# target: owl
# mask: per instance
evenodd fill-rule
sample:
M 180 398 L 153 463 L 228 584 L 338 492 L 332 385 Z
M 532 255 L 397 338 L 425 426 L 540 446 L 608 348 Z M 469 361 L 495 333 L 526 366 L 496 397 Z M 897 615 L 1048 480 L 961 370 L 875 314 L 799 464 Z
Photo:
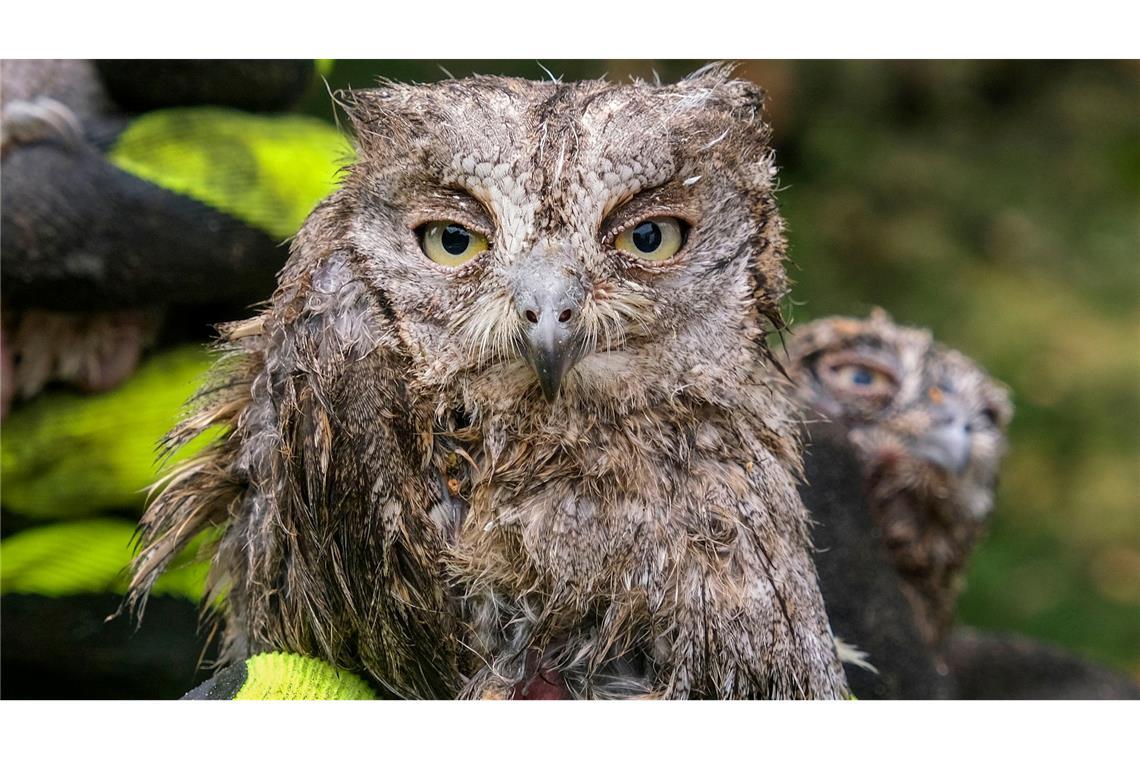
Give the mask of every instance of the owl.
M 174 448 L 212 428 L 220 431 L 208 450 L 171 473 L 144 517 L 130 600 L 137 605 L 173 557 L 199 533 L 214 535 L 210 589 L 223 614 L 225 659 L 276 649 L 308 654 L 365 674 L 387 693 L 407 698 L 842 697 L 848 694 L 813 567 L 806 514 L 795 488 L 802 464 L 794 403 L 766 348 L 785 291 L 783 223 L 773 197 L 776 176 L 760 90 L 717 64 L 675 84 L 535 81 L 484 76 L 415 86 L 394 83 L 340 95 L 356 134 L 357 154 L 340 187 L 304 223 L 264 313 L 221 330 L 227 355 L 168 444 Z
M 844 429 L 860 460 L 869 505 L 927 643 L 938 649 L 950 627 L 966 561 L 992 510 L 998 470 L 1007 445 L 1006 432 L 1013 413 L 1008 390 L 967 357 L 934 341 L 929 331 L 896 325 L 884 311 L 876 308 L 867 320 L 838 317 L 819 320 L 796 329 L 788 344 L 789 373 L 795 383 L 798 401 L 813 414 L 833 421 Z

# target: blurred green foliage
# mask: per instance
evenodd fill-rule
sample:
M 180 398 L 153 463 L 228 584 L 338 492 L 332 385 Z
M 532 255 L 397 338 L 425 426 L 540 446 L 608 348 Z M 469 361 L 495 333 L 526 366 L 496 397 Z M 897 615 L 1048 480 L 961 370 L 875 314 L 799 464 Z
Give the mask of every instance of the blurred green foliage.
M 981 627 L 1024 631 L 1140 673 L 1140 207 L 1140 65 L 1135 62 L 755 61 L 742 63 L 740 73 L 767 88 L 792 248 L 793 324 L 835 312 L 865 315 L 872 304 L 884 305 L 901 322 L 930 326 L 939 339 L 968 353 L 1013 388 L 1017 409 L 992 532 L 977 553 L 959 614 L 963 621 Z M 378 76 L 420 82 L 479 72 L 544 78 L 547 70 L 568 79 L 602 76 L 677 79 L 701 65 L 694 61 L 530 61 L 340 61 L 327 74 L 330 88 L 371 85 Z M 321 85 L 306 102 L 310 114 L 333 118 L 328 92 Z

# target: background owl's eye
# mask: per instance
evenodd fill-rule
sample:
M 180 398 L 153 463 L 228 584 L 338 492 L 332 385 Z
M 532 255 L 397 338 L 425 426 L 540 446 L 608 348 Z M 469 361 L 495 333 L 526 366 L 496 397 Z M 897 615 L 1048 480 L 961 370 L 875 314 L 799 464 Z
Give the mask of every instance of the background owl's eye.
M 841 391 L 856 393 L 861 395 L 882 396 L 893 395 L 897 388 L 897 382 L 891 373 L 879 368 L 861 363 L 835 363 L 825 367 L 826 379 L 829 384 Z
M 480 253 L 488 249 L 489 245 L 486 237 L 457 223 L 449 221 L 429 222 L 421 228 L 422 247 L 426 255 L 435 262 L 445 266 L 458 266 L 470 260 Z
M 615 248 L 648 260 L 661 261 L 671 258 L 680 248 L 683 242 L 683 229 L 681 220 L 671 217 L 655 217 L 644 220 L 621 233 L 615 240 Z
M 852 382 L 857 385 L 869 386 L 873 384 L 875 377 L 874 373 L 869 369 L 865 367 L 857 367 L 852 370 L 851 375 Z
M 982 410 L 981 414 L 983 418 L 991 427 L 996 428 L 1000 427 L 1000 415 L 997 409 L 991 406 L 987 406 Z

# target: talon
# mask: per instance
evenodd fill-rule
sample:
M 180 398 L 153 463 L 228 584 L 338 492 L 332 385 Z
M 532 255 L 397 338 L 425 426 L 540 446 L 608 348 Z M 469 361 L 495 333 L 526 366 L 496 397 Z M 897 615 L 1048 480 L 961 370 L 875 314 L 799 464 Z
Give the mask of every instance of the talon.
M 7 150 L 10 145 L 31 143 L 55 139 L 72 148 L 77 148 L 85 142 L 83 128 L 74 112 L 64 104 L 49 97 L 41 96 L 32 101 L 14 101 L 6 106 L 0 119 L 0 148 Z

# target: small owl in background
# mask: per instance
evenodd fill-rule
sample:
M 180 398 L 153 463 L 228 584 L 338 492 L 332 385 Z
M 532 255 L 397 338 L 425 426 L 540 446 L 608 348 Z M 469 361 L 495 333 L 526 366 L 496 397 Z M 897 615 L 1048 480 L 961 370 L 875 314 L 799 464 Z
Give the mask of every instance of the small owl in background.
M 867 497 L 923 634 L 932 646 L 940 646 L 951 624 L 965 564 L 991 512 L 999 466 L 1007 447 L 1006 432 L 1013 412 L 1008 390 L 967 357 L 934 341 L 930 331 L 899 326 L 880 308 L 864 320 L 840 317 L 822 319 L 796 328 L 788 346 L 789 372 L 797 387 L 797 397 L 813 414 L 841 424 L 862 461 Z
M 195 535 L 217 526 L 211 587 L 224 600 L 226 660 L 277 649 L 309 654 L 368 675 L 390 694 L 409 697 L 710 697 L 843 698 L 848 692 L 816 579 L 806 513 L 796 489 L 802 463 L 795 406 L 768 353 L 765 335 L 780 324 L 779 305 L 785 292 L 783 223 L 775 203 L 775 172 L 759 88 L 714 65 L 679 83 L 542 82 L 486 77 L 413 86 L 395 84 L 345 95 L 359 153 L 340 187 L 305 222 L 264 314 L 223 331 L 232 356 L 171 442 L 175 446 L 218 424 L 227 434 L 176 473 L 145 515 L 131 598 L 140 605 L 157 576 Z

